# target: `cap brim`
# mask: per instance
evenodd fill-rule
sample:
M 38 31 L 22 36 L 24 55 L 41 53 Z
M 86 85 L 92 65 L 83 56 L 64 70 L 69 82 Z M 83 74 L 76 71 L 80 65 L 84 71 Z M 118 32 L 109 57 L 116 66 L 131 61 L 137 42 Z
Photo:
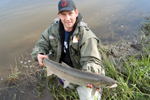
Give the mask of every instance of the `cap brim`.
M 73 11 L 74 9 L 73 8 L 65 7 L 66 8 L 62 8 L 58 13 L 62 12 L 63 11 Z

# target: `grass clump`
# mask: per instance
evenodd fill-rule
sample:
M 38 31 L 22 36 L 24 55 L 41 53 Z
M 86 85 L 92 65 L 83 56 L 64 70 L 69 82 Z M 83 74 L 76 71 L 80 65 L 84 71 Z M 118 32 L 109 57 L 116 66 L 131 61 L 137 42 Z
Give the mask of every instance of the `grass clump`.
M 116 67 L 116 63 L 114 59 L 113 58 L 109 59 L 107 57 L 107 60 L 103 62 L 103 67 L 104 67 L 106 72 L 106 76 L 110 77 L 116 80 L 117 80 L 118 87 L 113 89 L 104 89 L 102 99 L 105 100 L 149 100 L 150 98 L 150 55 L 147 55 L 146 51 L 145 53 L 141 54 L 142 56 L 141 58 L 137 58 L 136 56 L 137 54 L 134 55 L 128 58 L 122 57 L 119 63 L 121 70 L 117 70 Z M 149 49 L 147 46 L 147 51 L 149 51 Z

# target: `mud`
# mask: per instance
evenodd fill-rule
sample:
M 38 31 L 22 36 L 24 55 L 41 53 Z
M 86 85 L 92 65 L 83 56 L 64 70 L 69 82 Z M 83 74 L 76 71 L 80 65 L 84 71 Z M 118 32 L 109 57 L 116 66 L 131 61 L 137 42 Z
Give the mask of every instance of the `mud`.
M 100 45 L 100 50 L 102 57 L 102 61 L 107 61 L 108 58 L 110 62 L 111 61 L 114 61 L 116 69 L 120 70 L 122 72 L 124 71 L 121 69 L 121 65 L 120 64 L 126 60 L 126 61 L 129 60 L 130 57 L 135 56 L 136 59 L 141 59 L 143 55 L 144 56 L 149 56 L 150 51 L 145 48 L 150 48 L 150 18 L 147 18 L 148 21 L 147 22 L 142 24 L 140 29 L 141 33 L 144 33 L 140 36 L 138 36 L 140 38 L 136 38 L 138 37 L 136 35 L 134 38 L 130 39 L 127 41 L 123 40 L 123 39 L 117 42 L 118 43 L 113 43 L 109 45 L 106 46 Z
M 0 90 L 0 96 L 1 100 L 38 100 L 36 99 L 43 100 L 49 100 L 47 99 L 51 98 L 51 100 L 53 100 L 53 98 L 51 94 L 50 95 L 50 91 L 46 88 L 47 85 L 45 80 L 47 79 L 45 77 L 44 79 L 44 74 L 47 72 L 36 65 L 38 64 L 36 63 L 32 65 L 34 67 L 30 68 L 23 68 L 25 71 L 25 73 L 19 73 L 18 75 L 15 73 L 14 73 L 9 76 L 13 76 L 14 77 L 9 77 L 6 83 L 8 87 L 2 88 Z M 14 69 L 11 71 L 15 71 L 17 69 Z M 16 77 L 13 75 L 17 75 Z M 52 77 L 51 80 L 53 80 Z M 44 94 L 45 96 L 42 95 Z

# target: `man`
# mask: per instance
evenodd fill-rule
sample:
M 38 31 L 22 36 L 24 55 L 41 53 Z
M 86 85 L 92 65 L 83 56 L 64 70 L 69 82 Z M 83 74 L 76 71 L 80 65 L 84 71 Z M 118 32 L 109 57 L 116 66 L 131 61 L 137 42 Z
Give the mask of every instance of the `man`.
M 42 60 L 45 58 L 48 58 L 55 61 L 60 63 L 63 62 L 74 68 L 99 74 L 103 74 L 102 73 L 103 68 L 100 66 L 101 62 L 100 54 L 98 48 L 99 41 L 97 37 L 95 35 L 87 26 L 83 21 L 82 23 L 82 17 L 79 12 L 74 3 L 72 0 L 60 0 L 58 4 L 58 17 L 60 18 L 56 18 L 52 23 L 49 28 L 48 28 L 42 33 L 41 38 L 37 43 L 34 49 L 33 48 L 32 57 L 33 59 L 39 62 L 39 66 L 43 66 Z M 89 100 L 100 99 L 101 95 L 99 91 L 96 92 L 95 97 L 91 97 L 91 88 L 94 86 L 91 84 L 87 84 L 85 88 L 85 86 L 78 86 L 77 89 L 80 99 L 81 100 L 85 100 L 85 99 Z M 50 53 L 49 57 L 46 55 Z

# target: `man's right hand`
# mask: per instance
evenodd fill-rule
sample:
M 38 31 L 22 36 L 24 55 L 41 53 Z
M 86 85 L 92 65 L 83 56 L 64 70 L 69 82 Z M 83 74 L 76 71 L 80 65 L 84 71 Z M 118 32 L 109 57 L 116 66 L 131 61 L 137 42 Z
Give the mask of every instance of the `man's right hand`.
M 38 62 L 40 67 L 43 67 L 43 60 L 44 58 L 48 58 L 48 56 L 46 55 L 38 54 L 37 56 Z

